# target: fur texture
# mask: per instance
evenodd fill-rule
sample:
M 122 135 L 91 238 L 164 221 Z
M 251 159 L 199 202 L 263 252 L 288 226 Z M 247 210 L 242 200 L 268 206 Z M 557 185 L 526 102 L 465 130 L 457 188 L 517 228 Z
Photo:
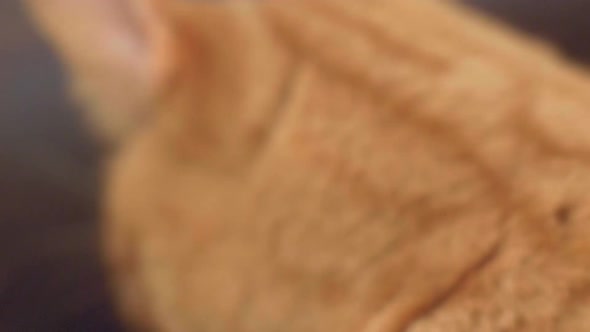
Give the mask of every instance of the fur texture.
M 154 13 L 163 29 L 145 35 L 156 54 L 146 68 L 153 80 L 148 99 L 150 118 L 123 143 L 108 173 L 105 242 L 121 309 L 132 325 L 147 331 L 259 331 L 465 332 L 530 331 L 580 332 L 590 330 L 590 255 L 587 158 L 590 147 L 587 78 L 540 46 L 524 40 L 449 2 L 386 0 L 286 0 L 282 1 L 203 3 L 179 1 L 162 2 Z

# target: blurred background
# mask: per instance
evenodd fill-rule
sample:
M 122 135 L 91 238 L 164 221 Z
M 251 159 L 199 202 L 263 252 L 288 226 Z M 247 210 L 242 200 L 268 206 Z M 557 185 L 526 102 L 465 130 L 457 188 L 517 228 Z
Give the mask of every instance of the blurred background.
M 118 331 L 117 326 L 111 312 L 99 261 L 97 219 L 98 174 L 97 167 L 98 149 L 79 124 L 76 112 L 65 97 L 63 80 L 59 64 L 28 20 L 19 0 L 0 0 L 0 331 L 12 332 L 61 331 Z
M 59 331 L 70 332 L 109 332 L 121 330 L 112 311 L 99 260 L 97 211 L 99 187 L 98 162 L 100 155 L 96 145 L 80 125 L 75 108 L 68 102 L 59 64 L 28 20 L 19 0 L 0 0 L 0 331 L 31 332 Z M 469 0 L 467 3 L 533 35 L 547 40 L 559 47 L 568 56 L 580 62 L 590 61 L 590 0 Z

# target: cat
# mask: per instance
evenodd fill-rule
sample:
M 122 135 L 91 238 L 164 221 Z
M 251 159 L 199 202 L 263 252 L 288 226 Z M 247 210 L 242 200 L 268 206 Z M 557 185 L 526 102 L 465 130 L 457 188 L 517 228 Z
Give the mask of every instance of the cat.
M 584 331 L 590 330 L 590 232 L 588 198 L 590 179 L 587 170 L 590 141 L 587 106 L 590 83 L 582 70 L 561 60 L 554 52 L 476 14 L 451 1 L 344 0 L 223 1 L 219 2 L 136 0 L 29 0 L 32 11 L 67 63 L 79 96 L 102 120 L 93 120 L 117 146 L 105 172 L 104 223 L 105 256 L 121 312 L 131 327 L 142 331 L 257 331 L 427 332 Z

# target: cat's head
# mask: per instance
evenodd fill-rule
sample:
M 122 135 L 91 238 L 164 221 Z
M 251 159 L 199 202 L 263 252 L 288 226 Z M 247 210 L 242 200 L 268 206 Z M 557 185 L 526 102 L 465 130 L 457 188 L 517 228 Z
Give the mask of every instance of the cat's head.
M 110 139 L 125 137 L 147 118 L 168 117 L 173 126 L 187 127 L 186 131 L 200 137 L 194 140 L 203 143 L 203 149 L 219 148 L 219 143 L 234 151 L 229 154 L 243 153 L 244 148 L 233 143 L 259 139 L 272 115 L 281 81 L 289 61 L 260 16 L 253 3 L 248 1 L 126 0 L 28 0 L 35 18 L 63 61 L 70 74 L 74 96 L 88 112 L 93 126 L 101 135 Z

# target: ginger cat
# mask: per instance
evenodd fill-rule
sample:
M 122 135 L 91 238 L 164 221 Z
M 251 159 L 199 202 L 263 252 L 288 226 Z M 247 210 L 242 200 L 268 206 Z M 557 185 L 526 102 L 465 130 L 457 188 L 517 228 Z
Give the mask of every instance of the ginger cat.
M 185 332 L 440 332 L 575 332 L 590 331 L 590 112 L 590 80 L 549 51 L 487 21 L 454 2 L 430 0 L 286 0 L 280 1 L 28 0 L 36 16 L 65 59 L 86 102 L 101 118 L 108 137 L 119 137 L 119 148 L 107 173 L 105 203 L 105 249 L 121 311 L 131 327 L 141 331 Z

